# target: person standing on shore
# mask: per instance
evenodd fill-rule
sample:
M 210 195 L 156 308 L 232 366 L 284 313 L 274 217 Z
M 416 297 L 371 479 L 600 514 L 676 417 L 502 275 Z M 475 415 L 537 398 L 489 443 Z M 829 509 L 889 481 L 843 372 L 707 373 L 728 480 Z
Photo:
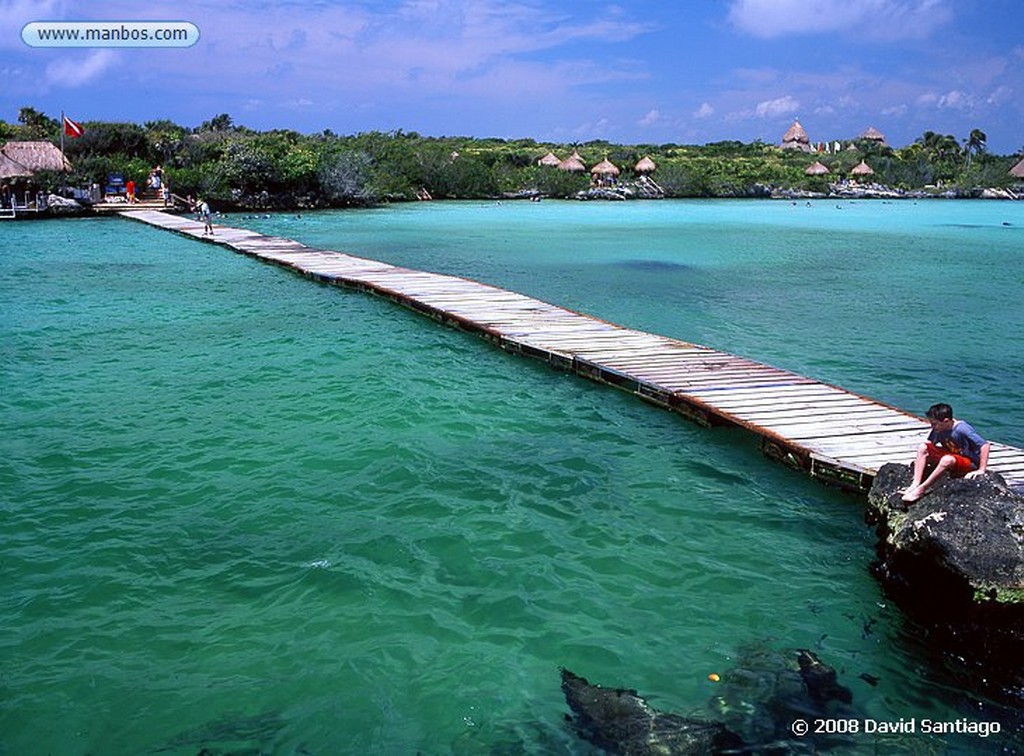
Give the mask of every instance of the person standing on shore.
M 902 500 L 908 503 L 914 503 L 927 493 L 935 483 L 947 476 L 971 478 L 984 474 L 987 468 L 991 444 L 979 435 L 971 425 L 964 421 L 955 419 L 950 405 L 943 403 L 931 405 L 926 414 L 932 429 L 926 441 L 920 445 L 913 466 L 914 473 L 912 485 L 903 493 Z M 930 473 L 926 479 L 925 474 L 929 469 Z
M 125 186 L 127 201 L 129 203 L 136 203 L 136 185 L 133 179 L 130 179 L 126 182 Z

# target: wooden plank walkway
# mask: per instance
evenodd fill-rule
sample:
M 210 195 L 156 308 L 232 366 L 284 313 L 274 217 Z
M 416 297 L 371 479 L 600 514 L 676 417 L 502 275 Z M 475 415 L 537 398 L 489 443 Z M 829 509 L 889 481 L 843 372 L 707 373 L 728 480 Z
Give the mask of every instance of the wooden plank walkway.
M 866 491 L 879 467 L 888 462 L 909 462 L 929 428 L 928 422 L 901 410 L 788 371 L 695 344 L 629 329 L 493 286 L 458 277 L 413 270 L 329 250 L 314 249 L 288 239 L 266 236 L 249 230 L 217 226 L 214 237 L 202 236 L 202 224 L 191 218 L 140 209 L 121 213 L 124 217 L 226 247 L 267 262 L 291 268 L 316 281 L 374 292 L 443 323 L 479 334 L 509 352 L 543 360 L 556 367 L 623 389 L 705 425 L 734 425 L 759 436 L 762 450 L 769 456 L 825 482 L 853 490 Z M 1024 493 L 1024 450 L 993 442 L 989 467 L 1002 475 L 1013 488 Z

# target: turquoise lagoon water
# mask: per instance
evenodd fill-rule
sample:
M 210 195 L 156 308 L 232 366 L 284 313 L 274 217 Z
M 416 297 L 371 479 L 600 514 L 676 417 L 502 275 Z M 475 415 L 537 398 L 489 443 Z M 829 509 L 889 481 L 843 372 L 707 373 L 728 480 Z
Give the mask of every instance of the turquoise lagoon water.
M 874 542 L 860 499 L 827 489 L 761 457 L 743 433 L 699 428 L 626 395 L 512 356 L 377 298 L 324 286 L 224 250 L 121 220 L 63 220 L 0 226 L 0 485 L 2 509 L 0 660 L 0 754 L 194 754 L 204 747 L 279 753 L 590 753 L 564 724 L 559 665 L 604 684 L 637 688 L 661 709 L 706 716 L 719 689 L 706 675 L 727 672 L 745 646 L 808 647 L 837 669 L 865 717 L 987 721 L 1006 713 L 960 688 L 869 574 Z M 1024 205 L 993 202 L 870 203 L 684 202 L 604 204 L 444 203 L 224 221 L 394 263 L 483 280 L 622 324 L 713 346 L 789 368 L 916 411 L 946 399 L 994 440 L 1024 444 Z M 881 741 L 863 736 L 852 750 L 986 752 L 992 740 L 917 735 Z

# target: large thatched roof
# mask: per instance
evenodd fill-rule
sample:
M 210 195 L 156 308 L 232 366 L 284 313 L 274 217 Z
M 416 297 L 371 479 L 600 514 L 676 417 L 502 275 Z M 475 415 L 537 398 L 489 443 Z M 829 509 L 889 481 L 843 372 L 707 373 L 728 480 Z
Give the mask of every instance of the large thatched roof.
M 799 149 L 803 151 L 809 152 L 813 151 L 808 135 L 798 120 L 794 120 L 793 124 L 784 134 L 782 140 L 781 147 L 785 149 Z
M 851 175 L 861 175 L 865 176 L 874 174 L 873 170 L 863 159 L 860 163 L 851 170 Z
M 620 174 L 620 169 L 612 163 L 606 158 L 591 169 L 591 174 L 616 176 Z
M 829 169 L 825 165 L 818 161 L 816 161 L 805 169 L 805 174 L 811 176 L 825 175 L 829 173 Z
M 795 141 L 805 143 L 809 143 L 809 138 L 805 130 L 797 119 L 794 121 L 790 128 L 787 130 L 782 139 L 783 143 Z
M 11 141 L 0 147 L 0 178 L 30 177 L 40 171 L 71 171 L 73 167 L 54 144 L 44 141 L 32 142 L 20 141 Z
M 635 165 L 634 170 L 637 173 L 642 174 L 654 172 L 657 166 L 653 160 L 649 157 L 645 156 Z
M 580 155 L 574 151 L 574 153 L 559 163 L 557 167 L 560 170 L 570 172 L 586 172 L 586 168 Z
M 864 132 L 860 134 L 859 139 L 874 141 L 884 145 L 885 143 L 885 136 L 879 131 L 872 126 L 869 126 Z
M 1024 179 L 1024 159 L 1020 161 L 1010 169 L 1010 174 L 1018 178 Z
M 549 151 L 549 152 L 537 161 L 538 165 L 554 166 L 558 166 L 561 161 L 556 155 Z

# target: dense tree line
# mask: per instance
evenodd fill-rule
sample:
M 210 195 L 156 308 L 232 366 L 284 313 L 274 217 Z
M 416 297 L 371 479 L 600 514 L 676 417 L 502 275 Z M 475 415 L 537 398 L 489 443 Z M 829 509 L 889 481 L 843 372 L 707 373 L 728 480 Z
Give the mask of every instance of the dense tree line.
M 291 130 L 255 131 L 239 125 L 223 113 L 192 129 L 164 120 L 143 123 L 85 122 L 83 137 L 65 140 L 65 153 L 74 166 L 71 184 L 104 184 L 110 174 L 118 173 L 141 184 L 155 165 L 161 165 L 173 191 L 180 195 L 200 195 L 221 203 L 257 207 L 342 206 L 415 199 L 424 190 L 435 198 L 491 198 L 525 191 L 566 198 L 589 186 L 589 177 L 536 164 L 549 149 L 562 157 L 575 149 L 589 166 L 607 158 L 621 168 L 623 181 L 632 178 L 631 168 L 646 155 L 659 165 L 654 177 L 670 197 L 730 197 L 762 192 L 767 187 L 823 192 L 829 183 L 846 176 L 863 159 L 876 171 L 872 181 L 903 190 L 938 185 L 968 191 L 976 187 L 1005 187 L 1015 182 L 1007 173 L 1017 158 L 988 154 L 984 132 L 976 129 L 960 142 L 954 136 L 927 132 L 906 148 L 894 149 L 864 139 L 845 144 L 851 147 L 834 154 L 811 154 L 761 143 L 720 142 L 697 146 L 672 144 L 618 145 L 603 141 L 569 144 L 547 144 L 528 139 L 518 140 L 426 137 L 413 132 L 371 132 L 342 136 L 328 130 L 308 136 Z M 0 139 L 48 139 L 58 143 L 61 123 L 32 108 L 21 108 L 17 125 L 0 121 Z M 808 177 L 803 170 L 816 159 L 831 169 L 827 177 Z

